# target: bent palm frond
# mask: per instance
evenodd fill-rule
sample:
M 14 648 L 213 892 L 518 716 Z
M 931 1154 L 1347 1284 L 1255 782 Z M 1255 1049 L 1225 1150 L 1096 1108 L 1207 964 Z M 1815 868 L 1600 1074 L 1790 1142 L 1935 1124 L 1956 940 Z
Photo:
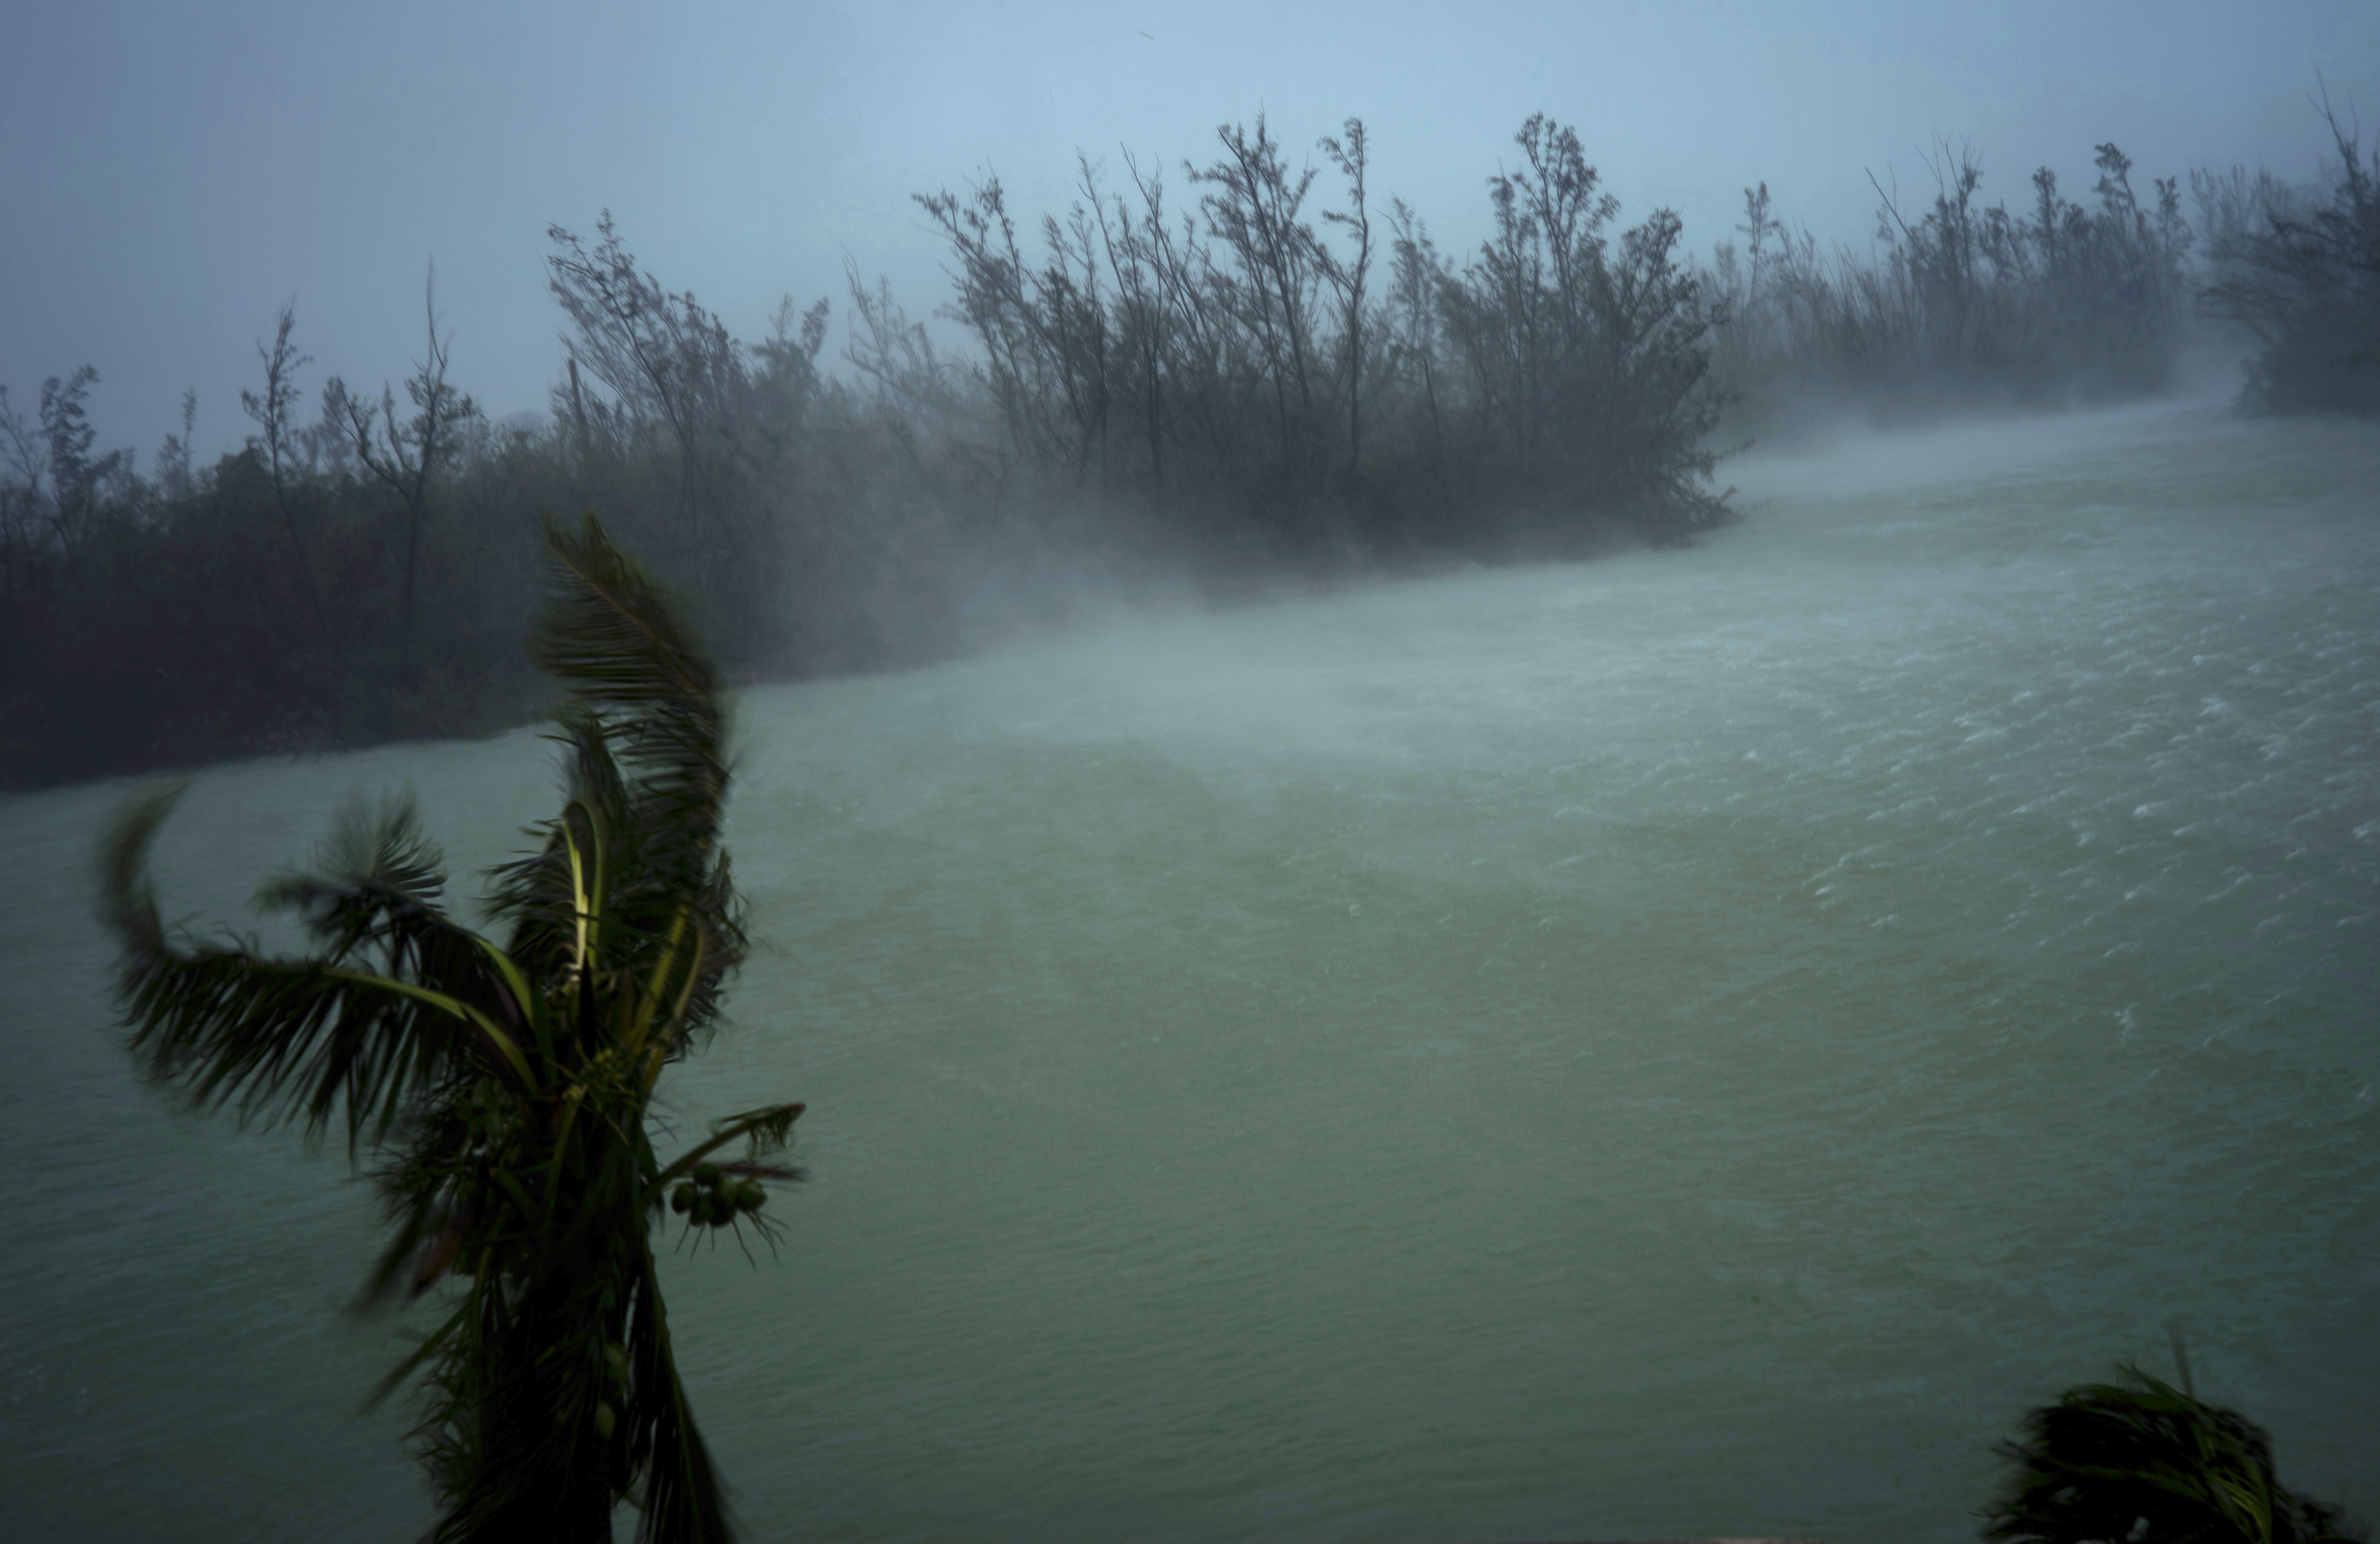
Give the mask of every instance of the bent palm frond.
M 316 873 L 292 872 L 274 875 L 258 891 L 260 909 L 299 912 L 310 932 L 342 959 L 382 931 L 384 918 L 433 917 L 443 923 L 440 903 L 445 881 L 441 852 L 421 830 L 409 797 L 383 803 L 376 814 L 357 800 L 341 806 L 331 835 L 319 852 Z
M 391 870 L 276 882 L 265 899 L 310 908 L 309 928 L 332 947 L 323 955 L 290 959 L 266 958 L 244 944 L 183 945 L 167 935 L 145 867 L 149 844 L 182 791 L 176 787 L 134 802 L 118 819 L 103 847 L 103 909 L 122 947 L 118 985 L 135 1029 L 131 1046 L 147 1077 L 177 1086 L 200 1105 L 237 1104 L 243 1117 L 274 1124 L 302 1116 L 309 1137 L 321 1135 L 343 1112 L 350 1149 L 382 1139 L 407 1110 L 456 1074 L 482 1066 L 523 1088 L 531 1074 L 516 1039 L 518 1005 L 476 937 L 453 924 L 422 897 L 436 893 L 411 860 L 422 855 L 399 817 L 385 823 L 377 850 L 405 862 Z M 345 962 L 368 946 L 377 946 L 382 971 L 356 969 Z
M 2119 1369 L 2122 1382 L 2081 1385 L 2027 1415 L 2021 1440 L 1996 1450 L 2011 1467 L 2001 1496 L 1985 1513 L 1985 1538 L 2009 1544 L 2074 1544 L 2140 1538 L 2186 1539 L 2204 1544 L 2335 1544 L 2352 1536 L 2341 1514 L 2279 1483 L 2268 1434 L 2236 1412 L 2209 1405 L 2129 1364 Z
M 732 1533 L 718 1476 L 676 1370 L 664 1305 L 649 1254 L 638 1298 L 639 1310 L 630 1324 L 629 1353 L 636 1363 L 640 1398 L 632 1413 L 630 1441 L 647 1479 L 643 1515 L 637 1535 L 639 1544 L 662 1544 L 666 1541 L 726 1539 Z
M 686 1152 L 655 1177 L 651 1188 L 654 1198 L 670 1183 L 683 1177 L 717 1151 L 740 1140 L 747 1140 L 749 1159 L 738 1166 L 740 1170 L 771 1177 L 795 1179 L 802 1177 L 801 1170 L 760 1162 L 790 1146 L 793 1123 L 807 1110 L 803 1103 L 789 1103 L 747 1112 L 715 1122 L 711 1137 Z
M 698 933 L 701 968 L 686 995 L 685 1014 L 670 1037 L 678 1055 L 715 1021 L 724 982 L 742 959 L 747 946 L 719 835 L 728 776 L 714 673 L 666 592 L 610 544 L 591 514 L 574 529 L 552 519 L 546 525 L 553 579 L 531 646 L 539 665 L 570 683 L 575 701 L 558 716 L 553 737 L 567 747 L 569 802 L 562 815 L 539 826 L 540 851 L 499 870 L 491 907 L 515 925 L 506 951 L 531 971 L 553 971 L 577 958 L 589 899 L 585 881 L 590 860 L 600 854 L 601 883 L 591 898 L 601 915 L 601 967 L 648 978 L 657 961 L 682 949 L 688 924 Z
M 695 645 L 669 597 L 641 569 L 613 548 L 590 514 L 574 530 L 549 520 L 546 530 L 556 577 L 531 646 L 537 665 L 568 683 L 577 701 L 597 713 L 613 717 L 639 825 L 652 834 L 656 864 L 676 867 L 682 882 L 692 882 L 707 865 L 715 839 L 728 774 L 722 753 L 723 728 L 711 663 Z

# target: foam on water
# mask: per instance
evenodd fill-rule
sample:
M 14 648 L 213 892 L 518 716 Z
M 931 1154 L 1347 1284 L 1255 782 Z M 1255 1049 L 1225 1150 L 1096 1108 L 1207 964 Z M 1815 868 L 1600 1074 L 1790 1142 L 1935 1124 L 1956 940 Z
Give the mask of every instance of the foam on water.
M 1222 615 L 1152 615 L 906 676 L 748 693 L 732 839 L 761 945 L 735 996 L 739 1026 L 673 1086 L 681 1123 L 783 1094 L 805 1098 L 809 1188 L 784 1206 L 793 1247 L 759 1270 L 706 1251 L 673 1267 L 674 1318 L 697 1398 L 757 1537 L 1532 1538 L 1789 1533 L 1842 1540 L 1966 1538 L 1993 1476 L 1988 1449 L 2023 1408 L 2189 1324 L 2201 1387 L 2269 1424 L 2294 1484 L 2380 1513 L 2380 1151 L 2373 1117 L 2380 886 L 2380 439 L 2367 426 L 2247 424 L 2171 407 L 1747 459 L 1730 467 L 1760 513 L 1692 551 L 1439 578 Z M 36 1531 L 215 1538 L 411 1537 L 427 1514 L 383 1417 L 348 1415 L 393 1349 L 387 1325 L 340 1321 L 373 1220 L 334 1158 L 174 1115 L 134 1089 L 105 1026 L 83 866 L 115 786 L 0 802 L 0 838 L 29 876 L 0 915 L 0 1011 L 18 1075 L 0 1095 L 0 1137 L 20 1185 L 0 1204 L 0 1491 Z M 173 905 L 228 918 L 261 872 L 301 853 L 343 792 L 410 779 L 461 869 L 480 867 L 545 802 L 544 752 L 528 736 L 209 775 L 159 853 Z

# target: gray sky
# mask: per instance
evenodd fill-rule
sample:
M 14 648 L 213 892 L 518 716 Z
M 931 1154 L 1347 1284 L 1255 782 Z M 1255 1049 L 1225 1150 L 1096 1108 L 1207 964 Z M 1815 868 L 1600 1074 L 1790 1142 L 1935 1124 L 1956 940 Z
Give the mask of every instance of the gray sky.
M 93 412 L 105 441 L 152 452 L 194 385 L 201 450 L 225 449 L 247 431 L 237 392 L 257 383 L 253 345 L 284 299 L 296 299 L 308 404 L 328 372 L 376 388 L 421 352 L 421 279 L 433 258 L 456 380 L 495 415 L 540 407 L 562 356 L 541 266 L 549 222 L 587 232 L 608 206 L 629 246 L 669 288 L 693 290 L 748 339 L 783 295 L 834 297 L 840 348 L 844 260 L 887 276 L 915 314 L 941 303 L 941 254 L 909 198 L 996 168 L 1022 214 L 1062 207 L 1076 146 L 1121 171 L 1120 145 L 1166 167 L 1174 207 L 1189 202 L 1179 163 L 1210 159 L 1215 125 L 1264 111 L 1293 151 L 1358 115 L 1372 127 L 1377 201 L 1400 193 L 1459 251 L 1484 233 L 1488 175 L 1531 110 L 1576 125 L 1631 224 L 1661 203 L 1678 209 L 1697 252 L 1729 235 L 1743 186 L 1766 178 L 1786 218 L 1864 245 L 1875 220 L 1865 169 L 1924 186 L 1919 150 L 1936 134 L 1973 140 L 1985 159 L 1986 197 L 2022 203 L 2031 168 L 2046 162 L 2085 195 L 2094 143 L 2114 139 L 2147 176 L 2240 161 L 2308 175 L 2325 144 L 2307 100 L 2318 71 L 2380 127 L 2380 7 L 2368 0 L 2130 4 L 1451 5 L 955 5 L 255 4 L 224 6 L 86 0 L 18 11 L 0 49 L 0 380 L 29 412 L 42 378 L 90 362 L 102 372 Z

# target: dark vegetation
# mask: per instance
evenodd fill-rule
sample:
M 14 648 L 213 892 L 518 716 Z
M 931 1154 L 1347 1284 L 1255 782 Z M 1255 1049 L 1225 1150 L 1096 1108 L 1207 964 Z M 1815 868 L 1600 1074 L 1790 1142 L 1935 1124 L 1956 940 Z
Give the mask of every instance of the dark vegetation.
M 2212 282 L 2202 298 L 2208 312 L 2245 328 L 2259 346 L 2248 368 L 2244 401 L 2253 411 L 2380 413 L 2380 138 L 2368 151 L 2325 102 L 2324 112 L 2338 159 L 2329 188 L 2291 187 L 2267 175 L 2252 177 L 2237 169 L 2223 176 L 2192 175 L 2209 229 Z
M 1774 214 L 1767 185 L 1746 191 L 1742 247 L 1720 246 L 1712 274 L 1731 319 L 1718 338 L 1718 368 L 1753 403 L 1774 412 L 1791 398 L 1904 416 L 1976 401 L 2019 404 L 2143 393 L 2166 384 L 2174 368 L 2196 281 L 2186 261 L 2193 239 L 2175 177 L 2155 179 L 2145 199 L 2131 185 L 2132 161 L 2112 143 L 2097 146 L 2091 205 L 2066 198 L 2052 168 L 2036 169 L 2025 208 L 1982 204 L 1983 168 L 1973 149 L 1937 144 L 1927 164 L 1937 189 L 1924 209 L 1904 209 L 1901 196 L 1882 185 L 1875 255 L 1822 254 L 1812 235 L 1788 232 Z
M 1680 541 L 1727 518 L 1706 488 L 1719 399 L 1708 376 L 1709 296 L 1680 252 L 1680 223 L 1666 210 L 1624 231 L 1575 133 L 1535 115 L 1518 134 L 1519 163 L 1488 179 L 1494 235 L 1462 266 L 1443 256 L 1402 200 L 1374 204 L 1366 128 L 1354 119 L 1318 147 L 1341 174 L 1344 205 L 1312 210 L 1316 169 L 1292 170 L 1265 122 L 1221 129 L 1217 160 L 1185 171 L 1196 205 L 1170 215 L 1161 179 L 1126 160 L 1129 193 L 1111 193 L 1087 160 L 1066 217 L 1044 216 L 1038 254 L 1028 257 L 997 179 L 919 200 L 950 245 L 954 312 L 982 353 L 978 381 L 993 431 L 979 446 L 994 481 L 1025 480 L 1038 498 L 1127 501 L 1177 527 L 1274 556 L 1461 550 L 1534 534 L 1555 540 L 1608 521 L 1654 541 Z
M 391 1229 L 365 1301 L 440 1294 L 441 1320 L 382 1385 L 382 1395 L 419 1376 L 424 1409 L 414 1440 L 441 1502 L 435 1540 L 610 1539 L 618 1502 L 636 1504 L 641 1539 L 701 1542 L 730 1537 L 721 1488 L 675 1366 L 651 1239 L 674 1212 L 705 1234 L 752 1227 L 773 1241 L 762 1180 L 798 1177 L 776 1160 L 803 1106 L 776 1104 L 731 1117 L 666 1164 L 653 1151 L 650 1114 L 662 1071 L 708 1040 L 746 942 L 719 829 L 728 780 L 713 669 L 670 604 L 589 517 L 577 528 L 548 527 L 552 593 L 532 638 L 536 659 L 571 688 L 552 737 L 564 746 L 565 802 L 533 854 L 495 870 L 492 913 L 509 932 L 503 944 L 462 928 L 443 911 L 441 861 L 407 806 L 351 811 L 313 873 L 273 878 L 259 902 L 302 918 L 314 951 L 297 958 L 263 956 L 251 941 L 188 939 L 165 930 L 145 872 L 145 852 L 178 790 L 132 801 L 103 849 L 103 914 L 123 949 L 117 976 L 141 1069 L 200 1104 L 304 1127 L 310 1138 L 343 1127 L 352 1161 L 372 1152 Z M 386 452 L 392 470 L 409 464 L 402 433 Z
M 1882 181 L 1877 244 L 1858 256 L 1785 229 L 1764 186 L 1747 192 L 1742 242 L 1692 262 L 1670 211 L 1625 226 L 1575 132 L 1536 115 L 1488 187 L 1489 237 L 1466 257 L 1442 252 L 1416 211 L 1378 189 L 1370 139 L 1359 120 L 1295 158 L 1264 122 L 1221 128 L 1212 159 L 1166 178 L 1125 155 L 1120 176 L 1085 159 L 1066 211 L 1021 217 L 995 178 L 917 199 L 945 247 L 964 356 L 944 353 L 883 287 L 849 275 L 846 345 L 828 361 L 829 307 L 782 307 L 768 338 L 741 342 L 693 294 L 671 291 L 638 264 L 606 215 L 590 241 L 556 226 L 548 270 L 567 350 L 549 414 L 493 423 L 448 380 L 448 341 L 429 304 L 421 358 L 377 394 L 332 376 L 309 403 L 293 311 L 284 308 L 241 403 L 256 427 L 241 452 L 194 466 L 193 403 L 141 476 L 131 452 L 96 447 L 88 368 L 45 381 L 30 414 L 0 396 L 0 785 L 18 786 L 233 755 L 484 730 L 526 718 L 540 692 L 520 655 L 541 510 L 594 508 L 694 604 L 694 624 L 733 680 L 858 671 L 936 659 L 1064 606 L 1071 581 L 1183 579 L 1219 596 L 1265 582 L 1445 561 L 1578 553 L 1612 541 L 1680 544 L 1731 517 L 1711 475 L 1726 440 L 1821 402 L 1881 414 L 2137 393 L 2166 384 L 2195 312 L 2228 320 L 2256 340 L 2246 402 L 2264 410 L 2380 407 L 2380 164 L 2331 119 L 2341 163 L 2323 188 L 2193 172 L 2194 231 L 2173 177 L 2135 188 L 2131 160 L 2103 144 L 2089 201 L 2070 199 L 2046 167 L 2021 209 L 1985 203 L 1975 155 L 1939 146 L 1924 206 Z
M 2338 1510 L 2285 1487 L 2277 1477 L 2270 1436 L 2240 1414 L 2198 1400 L 2183 1362 L 2181 1390 L 2131 1366 L 2119 1368 L 2119 1382 L 2080 1385 L 2026 1415 L 2019 1439 L 1997 1449 L 2007 1466 L 2001 1493 L 1984 1511 L 1984 1538 L 1993 1544 L 2355 1544 L 2364 1534 Z
M 2292 186 L 2265 172 L 2192 170 L 2188 180 L 2196 220 L 2185 218 L 2180 176 L 2133 185 L 2133 162 L 2114 143 L 2097 145 L 2088 203 L 2066 196 L 2053 169 L 2036 168 L 2020 207 L 1983 202 L 1984 167 L 1973 148 L 1937 143 L 1926 163 L 1935 191 L 1922 207 L 1880 183 L 1878 225 L 1870 253 L 1821 252 L 1814 236 L 1783 224 L 1765 184 L 1745 192 L 1741 240 L 1718 246 L 1706 279 L 1722 322 L 1713 332 L 1712 370 L 1754 425 L 1849 406 L 1880 418 L 1925 415 L 1956 405 L 2043 405 L 2142 394 L 2170 383 L 2197 317 L 2230 324 L 2252 343 L 2241 404 L 2253 412 L 2380 411 L 2380 143 L 2367 151 L 2325 100 L 2321 108 L 2337 158 L 2319 186 Z

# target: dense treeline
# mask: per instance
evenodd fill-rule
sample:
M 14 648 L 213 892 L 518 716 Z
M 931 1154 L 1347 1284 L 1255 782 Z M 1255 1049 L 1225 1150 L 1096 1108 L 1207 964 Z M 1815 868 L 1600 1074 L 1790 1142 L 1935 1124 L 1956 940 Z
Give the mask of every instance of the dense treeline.
M 1291 554 L 1354 543 L 1372 552 L 1577 532 L 1587 519 L 1613 520 L 1653 540 L 1676 540 L 1720 522 L 1726 510 L 1706 489 L 1719 399 L 1707 377 L 1711 297 L 1680 254 L 1680 221 L 1665 210 L 1624 232 L 1576 133 L 1536 115 L 1519 132 L 1520 165 L 1488 179 L 1494 235 L 1460 267 L 1438 251 L 1421 220 L 1399 199 L 1372 203 L 1368 136 L 1356 119 L 1318 146 L 1340 174 L 1345 203 L 1309 212 L 1317 169 L 1292 171 L 1266 123 L 1222 129 L 1218 160 L 1185 171 L 1196 206 L 1170 217 L 1162 179 L 1127 162 L 1131 194 L 1110 193 L 1087 161 L 1066 217 L 1044 216 L 1040 255 L 1028 259 L 997 179 L 919 200 L 948 241 L 958 296 L 953 310 L 980 349 L 1001 473 L 1141 501 L 1176 521 Z
M 825 313 L 792 317 L 758 346 L 740 345 L 692 296 L 662 292 L 609 235 L 591 251 L 560 232 L 552 282 L 577 326 L 556 415 L 497 426 L 445 380 L 447 342 L 431 322 L 424 359 L 403 384 L 368 394 L 332 376 L 310 421 L 300 408 L 290 313 L 261 351 L 263 390 L 242 394 L 257 429 L 243 450 L 194 470 L 185 433 L 168 437 L 144 478 L 125 451 L 96 453 L 86 411 L 91 371 L 44 383 L 36 417 L 0 401 L 0 778 L 15 785 L 239 754 L 471 732 L 521 721 L 537 701 L 520 645 L 533 591 L 539 512 L 594 507 L 693 599 L 709 641 L 735 675 L 859 669 L 945 655 L 959 643 L 957 505 L 902 461 L 917 428 L 881 392 L 833 380 L 818 368 Z
M 589 238 L 552 227 L 548 282 L 568 326 L 550 413 L 495 423 L 448 380 L 449 342 L 429 303 L 422 358 L 375 393 L 332 375 L 309 400 L 290 309 L 260 346 L 246 447 L 202 468 L 192 458 L 193 398 L 143 476 L 128 451 L 97 448 L 88 368 L 45 381 L 30 413 L 0 393 L 0 781 L 14 785 L 247 753 L 464 732 L 519 721 L 535 701 L 521 654 L 540 510 L 599 507 L 621 540 L 689 597 L 708 642 L 737 678 L 848 671 L 931 659 L 1062 603 L 1073 577 L 1186 576 L 1208 586 L 1450 557 L 1563 553 L 1611 539 L 1677 544 L 1730 518 L 1711 480 L 1724 415 L 1820 396 L 1870 405 L 2138 392 L 2167 380 L 2193 307 L 2246 325 L 2259 342 L 2252 406 L 2380 405 L 2379 166 L 2343 133 L 2335 188 L 2194 173 L 2199 230 L 2183 219 L 2175 178 L 2135 192 L 2129 158 L 2103 144 L 2090 205 L 2067 199 L 2045 168 L 2024 212 L 1982 204 L 1976 157 L 1943 151 L 1931 207 L 1907 210 L 1886 187 L 1874 255 L 1828 254 L 1776 217 L 1765 185 L 1747 192 L 1742 245 L 1692 262 L 1669 210 L 1626 226 L 1576 133 L 1538 115 L 1521 127 L 1512 165 L 1488 179 L 1488 237 L 1466 256 L 1441 251 L 1416 211 L 1375 190 L 1371 139 L 1357 119 L 1295 161 L 1265 122 L 1220 128 L 1212 160 L 1181 163 L 1178 187 L 1127 156 L 1118 177 L 1085 158 L 1067 210 L 1022 218 L 996 178 L 917 200 L 946 246 L 960 356 L 852 271 L 843 350 L 828 362 L 829 306 L 784 307 L 757 344 L 640 267 L 606 215 Z
M 2131 185 L 2132 162 L 2113 142 L 2097 146 L 2092 206 L 2066 198 L 2051 167 L 2034 172 L 2029 207 L 2013 213 L 2004 202 L 1982 204 L 1983 166 L 1973 149 L 1938 145 L 1929 165 L 1937 187 L 1928 208 L 1905 212 L 1898 197 L 1882 187 L 1876 255 L 1823 254 L 1810 234 L 1789 232 L 1775 214 L 1767 185 L 1745 191 L 1742 247 L 1720 245 L 1712 273 L 1731 319 L 1718 339 L 1718 369 L 1754 402 L 1791 393 L 1918 412 L 1951 401 L 2022 401 L 2137 393 L 2164 385 L 2173 369 L 2194 285 L 2185 260 L 2193 242 L 2176 178 L 2155 179 L 2146 201 Z
M 2338 158 L 2318 185 L 2292 186 L 2266 172 L 2192 170 L 2188 181 L 2195 219 L 2185 218 L 2179 175 L 2134 187 L 2132 161 L 2114 142 L 2095 146 L 2096 177 L 2088 204 L 2066 197 L 2054 169 L 2036 168 L 2022 207 L 1982 203 L 1983 166 L 1973 149 L 1938 143 L 1927 164 L 1936 190 L 1926 208 L 1906 211 L 1896 192 L 1880 185 L 1876 239 L 1870 253 L 1822 252 L 1814 235 L 1783 223 L 1764 184 L 1745 191 L 1741 241 L 1719 244 L 1706 277 L 1721 323 L 1713 333 L 1713 373 L 1753 424 L 1790 414 L 1797 404 L 1895 417 L 1983 403 L 2024 405 L 2140 394 L 2170 383 L 2198 317 L 2240 328 L 2252 344 L 2241 404 L 2252 411 L 2380 410 L 2380 144 L 2366 151 L 2325 103 L 2324 114 Z

